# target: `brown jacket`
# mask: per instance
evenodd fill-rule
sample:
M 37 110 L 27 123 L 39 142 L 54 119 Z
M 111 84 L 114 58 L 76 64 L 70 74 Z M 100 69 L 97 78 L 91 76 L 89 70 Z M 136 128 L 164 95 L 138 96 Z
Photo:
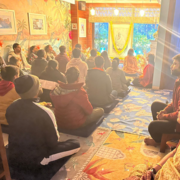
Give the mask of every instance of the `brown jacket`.
M 59 53 L 61 54 L 57 55 L 55 59 L 58 61 L 59 65 L 59 71 L 63 73 L 65 73 L 66 69 L 66 66 L 69 61 L 70 61 L 69 57 L 65 54 L 63 54 Z

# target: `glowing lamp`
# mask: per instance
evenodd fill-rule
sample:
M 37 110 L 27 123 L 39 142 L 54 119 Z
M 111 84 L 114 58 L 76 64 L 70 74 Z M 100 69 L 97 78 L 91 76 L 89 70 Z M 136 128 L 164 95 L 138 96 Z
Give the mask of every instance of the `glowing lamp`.
M 93 9 L 90 10 L 92 16 L 93 15 L 94 17 L 95 13 L 95 9 L 91 8 Z
M 140 16 L 144 16 L 145 12 L 144 10 L 140 10 Z
M 119 10 L 117 8 L 114 10 L 114 13 L 117 17 L 119 14 Z

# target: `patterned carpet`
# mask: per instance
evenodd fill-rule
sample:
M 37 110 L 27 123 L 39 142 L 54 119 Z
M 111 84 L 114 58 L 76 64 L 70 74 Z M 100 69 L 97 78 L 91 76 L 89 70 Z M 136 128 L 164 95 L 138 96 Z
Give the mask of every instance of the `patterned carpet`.
M 144 137 L 138 135 L 125 133 L 114 131 L 112 131 L 110 135 L 105 142 L 101 147 L 82 172 L 79 172 L 77 176 L 72 179 L 75 180 L 121 180 L 128 177 L 130 172 L 131 172 L 136 165 L 141 164 L 155 164 L 165 155 L 160 153 L 158 148 L 149 147 L 144 145 L 143 141 Z
M 104 121 L 101 125 L 103 127 L 109 128 L 113 130 L 116 130 L 135 134 L 148 135 L 149 135 L 148 130 L 148 126 L 151 121 L 152 121 L 151 108 L 151 104 L 155 101 L 159 101 L 165 103 L 168 101 L 170 104 L 172 97 L 172 91 L 170 90 L 165 90 L 155 91 L 148 89 L 143 89 L 132 87 L 131 86 L 132 89 L 128 96 L 119 103 L 118 104 L 113 110 L 110 114 L 108 114 Z
M 57 172 L 55 176 L 51 179 L 54 180 L 66 180 L 64 179 L 70 180 L 75 177 L 75 176 L 79 171 L 84 169 L 84 168 L 89 162 L 94 155 L 104 142 L 111 132 L 110 129 L 100 127 L 96 129 L 92 135 L 87 138 L 84 138 L 70 135 L 64 134 L 60 134 L 60 139 L 61 141 L 65 141 L 69 139 L 76 139 L 80 142 L 81 148 L 79 152 L 75 155 L 71 157 L 71 158 L 66 164 L 63 168 L 61 168 L 59 172 Z

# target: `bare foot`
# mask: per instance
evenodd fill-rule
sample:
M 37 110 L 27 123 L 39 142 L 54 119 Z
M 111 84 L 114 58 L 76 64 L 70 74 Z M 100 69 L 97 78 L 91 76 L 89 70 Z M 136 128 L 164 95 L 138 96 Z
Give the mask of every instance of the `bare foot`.
M 146 145 L 155 146 L 155 147 L 159 145 L 159 143 L 157 143 L 151 138 L 145 138 L 144 141 Z

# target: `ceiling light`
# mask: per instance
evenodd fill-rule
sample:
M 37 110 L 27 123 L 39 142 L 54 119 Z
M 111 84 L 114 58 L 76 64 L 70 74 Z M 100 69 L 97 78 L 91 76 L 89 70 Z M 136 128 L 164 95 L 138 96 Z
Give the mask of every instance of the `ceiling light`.
M 145 12 L 142 8 L 140 11 L 140 16 L 142 16 L 143 17 L 145 13 Z
M 93 7 L 90 11 L 92 16 L 93 15 L 94 17 L 95 13 L 95 9 Z
M 114 13 L 117 17 L 119 14 L 119 10 L 117 8 L 114 10 Z

